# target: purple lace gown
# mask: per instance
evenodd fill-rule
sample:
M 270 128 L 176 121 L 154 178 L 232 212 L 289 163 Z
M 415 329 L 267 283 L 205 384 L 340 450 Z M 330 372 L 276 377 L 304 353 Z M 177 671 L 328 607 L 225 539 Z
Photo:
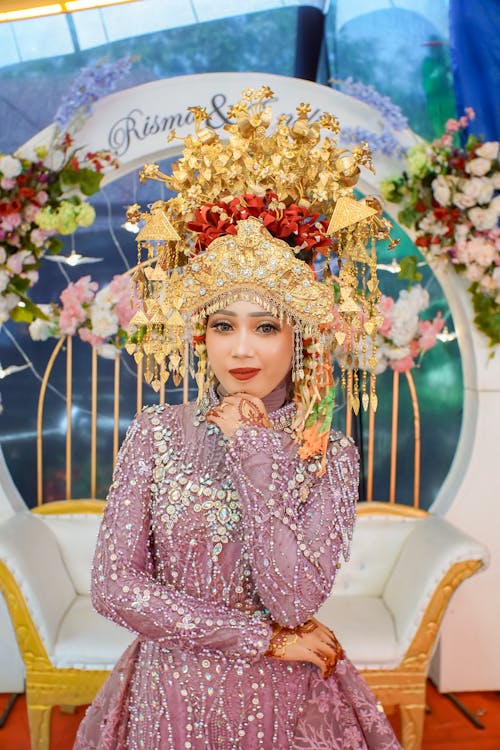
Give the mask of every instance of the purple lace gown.
M 82 721 L 73 750 L 375 750 L 395 750 L 400 747 L 384 714 L 380 712 L 370 691 L 348 659 L 343 659 L 326 682 L 317 667 L 305 662 L 288 663 L 265 656 L 271 633 L 270 619 L 292 628 L 312 617 L 331 589 L 341 553 L 346 555 L 354 521 L 358 475 L 357 452 L 352 442 L 338 433 L 331 433 L 328 469 L 318 478 L 313 461 L 302 462 L 288 431 L 291 406 L 285 406 L 271 414 L 275 429 L 242 427 L 229 443 L 216 426 L 208 424 L 195 404 L 181 406 L 147 408 L 130 426 L 117 462 L 94 559 L 92 597 L 97 611 L 137 634 L 137 639 L 124 653 Z

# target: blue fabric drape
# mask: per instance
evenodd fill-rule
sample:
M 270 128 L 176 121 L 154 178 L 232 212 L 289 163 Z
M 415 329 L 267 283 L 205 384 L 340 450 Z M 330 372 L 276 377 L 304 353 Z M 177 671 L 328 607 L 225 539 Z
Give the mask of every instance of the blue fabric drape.
M 462 114 L 466 106 L 470 106 L 475 110 L 476 119 L 469 127 L 470 132 L 481 135 L 487 140 L 499 140 L 500 133 L 500 0 L 450 0 L 450 37 L 451 55 L 458 114 Z
M 325 17 L 322 10 L 307 5 L 298 7 L 297 18 L 297 29 L 296 44 L 295 67 L 294 75 L 298 78 L 309 80 L 316 81 L 320 59 L 325 25 Z

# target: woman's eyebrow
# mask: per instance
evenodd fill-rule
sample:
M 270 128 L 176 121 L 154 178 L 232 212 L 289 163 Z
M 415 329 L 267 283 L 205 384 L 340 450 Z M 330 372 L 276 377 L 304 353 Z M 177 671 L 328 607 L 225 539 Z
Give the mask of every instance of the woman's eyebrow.
M 276 318 L 276 316 L 270 313 L 266 312 L 253 312 L 248 314 L 249 317 L 269 317 Z M 224 310 L 218 310 L 211 314 L 214 315 L 219 315 L 217 314 L 228 316 L 237 317 L 238 313 L 232 311 Z

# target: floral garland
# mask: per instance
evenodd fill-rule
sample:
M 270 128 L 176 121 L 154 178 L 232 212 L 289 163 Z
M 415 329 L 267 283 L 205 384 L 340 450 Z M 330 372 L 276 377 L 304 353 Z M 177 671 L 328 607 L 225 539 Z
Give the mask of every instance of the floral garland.
M 463 147 L 458 144 L 457 135 L 463 131 L 474 117 L 473 109 L 468 108 L 462 118 L 448 120 L 445 133 L 431 143 L 422 142 L 407 150 L 407 170 L 399 177 L 383 181 L 380 188 L 389 201 L 405 205 L 398 215 L 400 222 L 416 231 L 415 244 L 420 247 L 426 259 L 446 262 L 470 282 L 469 288 L 475 313 L 474 324 L 488 337 L 490 346 L 500 344 L 500 167 L 498 142 L 485 142 L 474 136 L 470 136 Z
M 72 234 L 80 227 L 89 227 L 95 219 L 95 209 L 87 202 L 87 198 L 98 191 L 105 172 L 118 166 L 117 161 L 109 151 L 85 152 L 74 148 L 74 135 L 81 127 L 94 101 L 114 88 L 119 78 L 129 72 L 131 57 L 109 63 L 101 62 L 82 70 L 73 87 L 58 109 L 50 143 L 37 149 L 28 157 L 24 154 L 0 154 L 0 325 L 8 319 L 29 322 L 44 315 L 42 308 L 29 300 L 28 291 L 37 281 L 40 262 L 46 253 L 53 254 L 60 252 L 63 243 L 56 236 Z
M 130 274 L 115 275 L 109 284 L 98 290 L 98 284 L 87 275 L 70 284 L 60 293 L 61 307 L 56 304 L 40 305 L 44 317 L 36 319 L 29 325 L 29 334 L 34 341 L 43 341 L 51 337 L 59 338 L 66 335 L 78 335 L 81 340 L 97 348 L 98 354 L 106 358 L 115 358 L 125 346 L 128 340 L 127 330 L 130 320 L 137 310 L 137 305 Z

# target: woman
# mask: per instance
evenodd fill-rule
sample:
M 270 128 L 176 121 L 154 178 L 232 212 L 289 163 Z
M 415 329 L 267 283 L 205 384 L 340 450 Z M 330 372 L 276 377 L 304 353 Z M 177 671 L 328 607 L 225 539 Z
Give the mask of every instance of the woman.
M 320 750 L 394 750 L 399 747 L 386 718 L 331 632 L 313 617 L 331 589 L 342 552 L 346 555 L 354 521 L 358 475 L 357 452 L 351 440 L 323 428 L 321 415 L 328 359 L 324 331 L 330 320 L 333 297 L 315 278 L 311 268 L 294 256 L 286 242 L 272 237 L 256 217 L 238 222 L 236 235 L 227 233 L 214 240 L 203 255 L 190 260 L 172 293 L 182 313 L 191 317 L 203 394 L 202 404 L 146 408 L 132 423 L 119 455 L 97 545 L 91 594 L 97 611 L 137 633 L 137 640 L 126 652 L 83 720 L 74 750 Z

